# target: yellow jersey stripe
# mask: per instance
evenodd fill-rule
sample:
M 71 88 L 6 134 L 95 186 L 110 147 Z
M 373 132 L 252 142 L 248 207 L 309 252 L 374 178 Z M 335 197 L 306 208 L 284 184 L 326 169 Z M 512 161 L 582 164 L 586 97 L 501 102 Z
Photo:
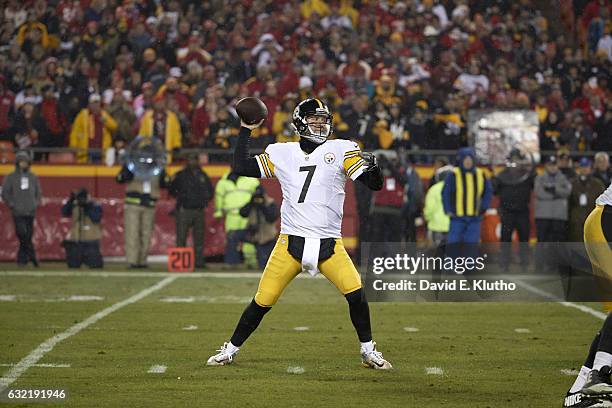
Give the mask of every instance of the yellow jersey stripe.
M 269 154 L 265 152 L 264 157 L 265 161 L 268 167 L 271 177 L 274 177 L 274 166 L 269 157 Z
M 260 171 L 261 177 L 265 178 L 269 178 L 268 177 L 261 155 L 256 155 L 255 157 Z
M 356 163 L 360 160 L 360 157 L 358 156 L 354 156 L 349 158 L 344 159 L 343 164 L 346 173 L 347 172 L 348 174 L 349 169 Z
M 355 149 L 357 150 L 348 151 L 344 153 L 345 158 L 350 155 L 352 156 L 352 155 L 360 153 L 362 151 L 359 149 Z
M 365 163 L 363 159 L 361 159 L 352 166 L 351 166 L 347 172 L 347 174 L 350 178 L 354 172 L 360 168 Z
M 270 169 L 268 165 L 268 162 L 264 154 L 262 157 L 262 161 L 267 174 L 267 177 L 270 178 L 272 177 Z

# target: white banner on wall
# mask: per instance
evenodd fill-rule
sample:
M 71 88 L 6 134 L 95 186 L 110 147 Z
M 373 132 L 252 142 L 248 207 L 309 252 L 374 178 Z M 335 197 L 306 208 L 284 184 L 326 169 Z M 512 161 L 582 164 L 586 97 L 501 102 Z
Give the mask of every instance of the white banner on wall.
M 537 112 L 528 110 L 497 111 L 479 110 L 469 110 L 468 115 L 468 133 L 475 148 L 477 157 L 481 164 L 490 165 L 500 165 L 505 163 L 510 151 L 514 148 L 518 148 L 525 153 L 530 153 L 536 163 L 540 161 L 539 142 L 539 124 Z

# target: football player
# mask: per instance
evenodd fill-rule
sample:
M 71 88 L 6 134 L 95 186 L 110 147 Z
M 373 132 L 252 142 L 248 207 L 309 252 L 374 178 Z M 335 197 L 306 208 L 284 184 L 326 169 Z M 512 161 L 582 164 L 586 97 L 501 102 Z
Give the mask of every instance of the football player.
M 588 356 L 577 378 L 567 394 L 564 403 L 564 407 L 578 407 L 583 408 L 612 407 L 612 384 L 610 380 L 610 368 L 612 364 L 612 312 L 606 319 L 601 330 L 596 335 L 591 345 Z M 592 265 L 593 272 L 604 291 L 604 300 L 610 300 L 610 283 L 612 279 L 612 184 L 596 199 L 596 207 L 590 214 L 584 224 L 584 238 L 586 250 Z
M 230 340 L 224 343 L 219 352 L 208 359 L 207 364 L 215 366 L 231 364 L 242 345 L 255 330 L 265 315 L 277 301 L 286 286 L 303 270 L 315 275 L 319 272 L 332 282 L 345 297 L 348 303 L 350 317 L 361 344 L 361 357 L 363 366 L 378 369 L 392 369 L 391 365 L 376 348 L 372 339 L 369 308 L 363 292 L 360 276 L 345 249 L 341 237 L 341 229 L 346 177 L 362 182 L 373 190 L 381 190 L 383 177 L 373 154 L 362 152 L 356 143 L 346 140 L 328 140 L 332 133 L 332 115 L 327 105 L 320 100 L 312 98 L 299 102 L 293 113 L 293 129 L 300 138 L 299 142 L 277 143 L 269 144 L 263 154 L 251 157 L 248 153 L 251 130 L 261 125 L 262 121 L 254 125 L 248 125 L 242 122 L 237 145 L 234 152 L 233 170 L 243 176 L 266 178 L 276 177 L 280 182 L 283 198 L 281 209 L 281 232 L 261 277 L 257 292 L 241 316 Z

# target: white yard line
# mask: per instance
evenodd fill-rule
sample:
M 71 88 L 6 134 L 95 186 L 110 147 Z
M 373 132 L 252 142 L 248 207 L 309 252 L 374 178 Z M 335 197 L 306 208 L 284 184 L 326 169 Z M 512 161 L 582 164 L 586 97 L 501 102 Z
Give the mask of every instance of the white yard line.
M 69 368 L 72 366 L 69 364 L 58 364 L 48 363 L 44 363 L 42 364 L 33 364 L 32 367 L 49 368 Z M 0 367 L 12 367 L 16 365 L 12 363 L 8 364 L 4 363 L 5 364 L 0 364 Z
M 513 330 L 517 333 L 524 334 L 532 333 L 531 332 L 531 330 L 526 328 L 517 328 Z
M 513 280 L 516 284 L 533 293 L 554 301 L 566 307 L 574 308 L 602 320 L 605 320 L 607 316 L 606 314 L 584 305 L 578 304 L 572 302 L 566 301 L 552 294 L 535 287 L 519 279 L 515 279 L 517 280 Z
M 167 366 L 163 365 L 154 365 L 152 366 L 151 366 L 147 372 L 147 373 L 162 374 L 166 372 L 167 368 Z
M 101 319 L 118 310 L 124 307 L 139 301 L 154 292 L 161 289 L 176 280 L 178 276 L 170 276 L 126 299 L 110 306 L 80 322 L 72 326 L 63 332 L 52 337 L 43 342 L 0 378 L 0 393 L 7 389 L 9 385 L 19 378 L 22 374 L 39 361 L 58 344 L 62 341 L 78 333 L 89 326 L 94 324 Z
M 295 374 L 299 375 L 304 373 L 305 371 L 306 370 L 302 367 L 298 366 L 289 366 L 286 371 L 287 373 L 291 374 Z
M 444 370 L 442 368 L 438 367 L 425 367 L 425 371 L 426 375 L 442 375 L 444 374 Z
M 99 301 L 104 300 L 104 297 L 91 295 L 70 295 L 60 296 L 49 298 L 40 298 L 35 296 L 25 295 L 0 295 L 0 302 L 14 302 L 27 303 L 46 302 L 50 303 L 65 302 L 76 302 Z
M 415 327 L 404 327 L 404 331 L 413 333 L 418 332 L 419 332 L 419 329 Z

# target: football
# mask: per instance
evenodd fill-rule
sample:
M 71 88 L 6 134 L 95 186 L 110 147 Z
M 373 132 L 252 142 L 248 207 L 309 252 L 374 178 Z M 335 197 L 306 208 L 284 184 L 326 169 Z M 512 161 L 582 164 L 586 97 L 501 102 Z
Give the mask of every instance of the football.
M 240 100 L 236 103 L 236 111 L 238 115 L 246 124 L 251 125 L 257 123 L 263 119 L 266 119 L 268 114 L 268 110 L 265 104 L 259 99 L 255 97 L 247 97 Z

